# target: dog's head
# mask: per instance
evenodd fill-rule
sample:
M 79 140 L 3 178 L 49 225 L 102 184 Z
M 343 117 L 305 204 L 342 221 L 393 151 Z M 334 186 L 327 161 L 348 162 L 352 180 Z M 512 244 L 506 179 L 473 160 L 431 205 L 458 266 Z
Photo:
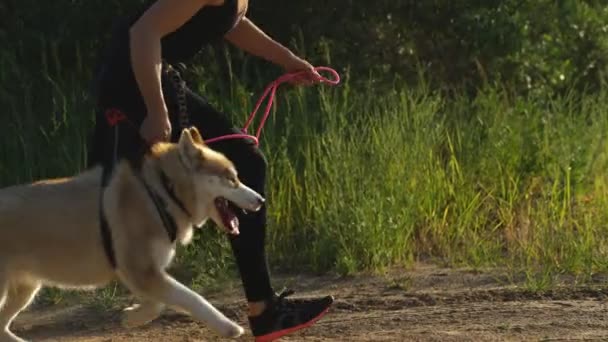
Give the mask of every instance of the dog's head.
M 181 200 L 194 202 L 187 206 L 193 209 L 193 219 L 198 220 L 195 224 L 202 222 L 209 216 L 218 226 L 225 228 L 230 234 L 239 234 L 239 222 L 233 210 L 234 206 L 247 211 L 258 211 L 264 203 L 264 198 L 259 194 L 240 182 L 234 164 L 222 154 L 213 150 L 206 145 L 197 129 L 193 127 L 182 131 L 179 141 L 172 149 L 173 158 L 169 161 L 173 172 L 165 169 L 166 173 L 173 173 L 170 178 L 180 178 L 174 183 L 181 183 L 181 193 L 190 194 Z M 180 165 L 181 172 L 176 172 L 175 167 L 176 162 Z

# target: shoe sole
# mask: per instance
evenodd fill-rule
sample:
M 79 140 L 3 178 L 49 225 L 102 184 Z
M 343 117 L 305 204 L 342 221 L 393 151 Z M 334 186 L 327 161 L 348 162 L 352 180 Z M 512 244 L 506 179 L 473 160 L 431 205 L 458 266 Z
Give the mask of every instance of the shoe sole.
M 255 337 L 255 342 L 269 342 L 274 341 L 284 336 L 305 328 L 312 326 L 314 324 L 326 314 L 330 310 L 331 304 L 319 314 L 308 322 L 286 329 L 277 331 L 270 334 Z

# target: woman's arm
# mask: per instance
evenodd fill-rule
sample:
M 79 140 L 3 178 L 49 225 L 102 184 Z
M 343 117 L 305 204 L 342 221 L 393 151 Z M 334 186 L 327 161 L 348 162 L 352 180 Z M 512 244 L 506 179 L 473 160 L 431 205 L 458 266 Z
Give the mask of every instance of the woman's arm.
M 299 71 L 307 71 L 306 78 L 297 83 L 310 83 L 318 80 L 320 76 L 314 69 L 312 65 L 303 59 L 297 56 L 287 48 L 277 42 L 266 34 L 251 21 L 245 17 L 224 37 L 231 43 L 237 47 L 253 55 L 257 56 L 282 67 L 288 72 Z
M 282 66 L 295 56 L 291 51 L 271 38 L 246 17 L 245 17 L 224 37 L 231 43 L 237 47 L 251 54 L 264 59 L 278 65 Z
M 142 125 L 141 130 L 142 137 L 151 143 L 157 141 L 167 139 L 171 129 L 167 107 L 162 93 L 161 76 L 161 38 L 176 30 L 186 22 L 199 10 L 207 4 L 214 4 L 218 0 L 157 0 L 134 24 L 130 29 L 130 42 L 131 62 L 135 78 L 145 103 L 147 111 L 147 115 Z

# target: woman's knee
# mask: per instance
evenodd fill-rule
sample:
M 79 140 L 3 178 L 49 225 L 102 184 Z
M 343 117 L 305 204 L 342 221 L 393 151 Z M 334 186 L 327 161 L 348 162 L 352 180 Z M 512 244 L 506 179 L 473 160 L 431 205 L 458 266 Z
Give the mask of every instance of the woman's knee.
M 226 155 L 233 163 L 242 182 L 257 191 L 263 191 L 266 176 L 267 162 L 265 157 L 261 151 L 256 147 L 251 145 L 248 145 L 232 153 Z

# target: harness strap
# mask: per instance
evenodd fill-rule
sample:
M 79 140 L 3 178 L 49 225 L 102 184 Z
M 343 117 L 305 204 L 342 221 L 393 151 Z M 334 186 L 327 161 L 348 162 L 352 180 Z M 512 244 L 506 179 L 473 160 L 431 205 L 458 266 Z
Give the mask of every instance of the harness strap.
M 140 177 L 138 177 L 144 186 L 156 209 L 160 217 L 169 239 L 172 244 L 177 240 L 177 225 L 173 216 L 168 212 L 166 203 L 163 198 L 153 191 L 151 187 Z M 104 250 L 109 262 L 113 269 L 117 269 L 117 262 L 114 247 L 112 241 L 112 235 L 103 208 L 103 190 L 100 193 L 100 203 L 99 210 L 101 235 Z M 162 170 L 160 173 L 161 184 L 169 196 L 184 213 L 190 217 L 192 217 L 182 202 L 177 196 L 173 190 L 168 177 Z M 105 167 L 102 173 L 102 189 L 106 186 L 109 179 L 109 172 Z
M 193 217 L 192 216 L 185 206 L 183 202 L 179 199 L 175 193 L 172 185 L 168 177 L 165 172 L 161 171 L 160 173 L 160 177 L 161 183 L 163 187 L 171 199 L 182 211 L 184 213 L 189 217 Z
M 160 217 L 163 223 L 163 225 L 170 239 L 171 243 L 175 242 L 177 235 L 177 225 L 173 217 L 167 210 L 167 206 L 164 200 L 150 188 L 150 186 L 142 179 L 144 178 L 139 177 L 141 181 L 153 202 Z M 173 193 L 173 197 L 175 194 L 169 188 L 164 189 L 169 193 Z
M 102 171 L 101 189 L 99 199 L 99 206 L 100 228 L 103 246 L 105 253 L 112 268 L 116 270 L 117 264 L 114 248 L 112 241 L 112 237 L 106 217 L 104 213 L 103 206 L 103 190 L 107 184 L 109 177 L 110 171 L 104 167 Z

